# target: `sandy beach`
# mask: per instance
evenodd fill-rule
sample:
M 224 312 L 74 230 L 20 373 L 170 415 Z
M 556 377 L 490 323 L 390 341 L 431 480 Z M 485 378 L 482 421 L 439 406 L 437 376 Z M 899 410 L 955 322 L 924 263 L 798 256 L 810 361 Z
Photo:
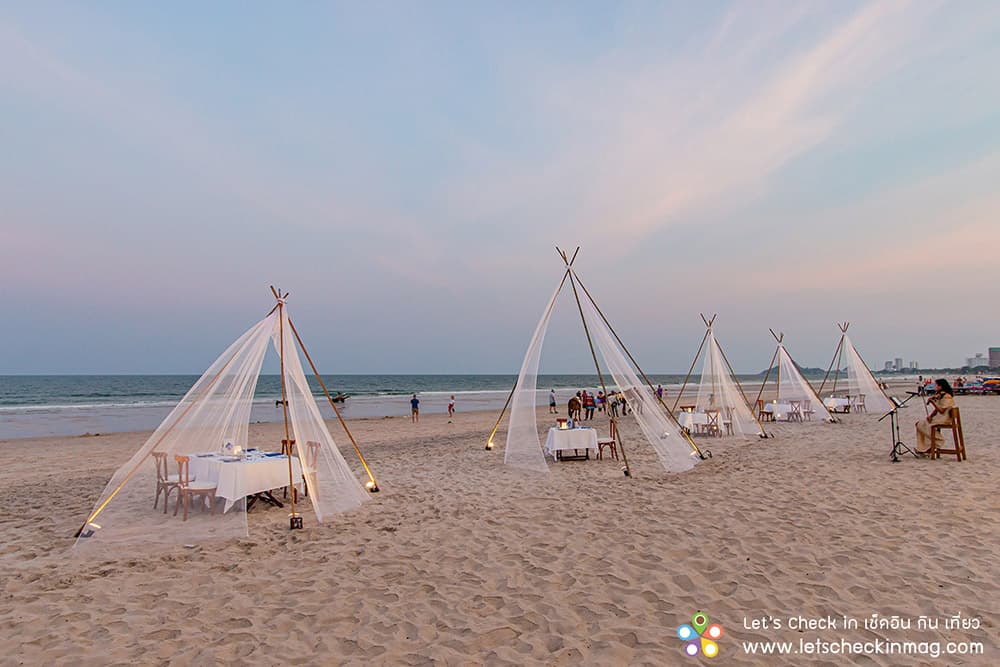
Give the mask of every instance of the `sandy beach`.
M 622 427 L 635 477 L 624 479 L 617 461 L 553 463 L 543 482 L 503 466 L 503 428 L 492 453 L 482 449 L 495 412 L 425 416 L 418 426 L 401 417 L 353 420 L 351 425 L 378 476 L 383 491 L 361 508 L 318 526 L 306 510 L 304 531 L 288 532 L 283 509 L 256 506 L 249 514 L 250 538 L 189 548 L 139 548 L 112 558 L 86 559 L 71 554 L 72 536 L 114 470 L 144 442 L 144 433 L 0 441 L 0 478 L 5 494 L 1 555 L 0 664 L 325 665 L 337 664 L 660 665 L 689 664 L 675 630 L 700 609 L 724 627 L 717 664 L 995 665 L 1000 661 L 997 621 L 1000 607 L 1000 503 L 996 497 L 1000 400 L 993 397 L 960 397 L 970 460 L 888 460 L 888 429 L 873 416 L 846 415 L 840 425 L 769 425 L 777 438 L 768 441 L 706 440 L 714 456 L 684 475 L 665 474 L 631 419 Z M 983 655 L 751 655 L 745 641 L 878 640 L 982 643 Z M 869 619 L 874 614 L 912 619 L 911 629 L 788 629 L 789 617 Z M 280 424 L 252 425 L 251 444 L 276 449 Z M 978 619 L 981 629 L 945 629 L 943 619 L 959 614 Z M 915 404 L 904 414 L 904 440 L 913 443 L 912 424 L 924 411 Z M 785 618 L 785 628 L 750 629 L 755 619 Z M 917 630 L 920 615 L 942 619 L 937 630 Z M 330 425 L 347 459 L 358 466 L 338 426 Z M 551 422 L 541 409 L 540 429 Z

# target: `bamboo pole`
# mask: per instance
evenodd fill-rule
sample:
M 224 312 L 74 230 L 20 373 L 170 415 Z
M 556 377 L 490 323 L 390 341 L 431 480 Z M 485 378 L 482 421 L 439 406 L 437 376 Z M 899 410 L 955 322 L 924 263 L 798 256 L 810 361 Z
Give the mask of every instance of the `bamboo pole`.
M 365 485 L 371 493 L 379 492 L 379 488 L 376 480 L 361 451 L 359 446 L 336 405 L 305 346 L 298 332 L 290 318 L 289 319 L 289 326 L 298 344 L 307 360 L 314 375 L 320 383 L 324 393 L 328 400 L 341 425 L 353 446 L 360 461 L 369 479 L 370 485 Z
M 508 395 L 504 405 L 488 438 L 485 448 L 487 450 L 493 450 L 493 439 L 498 429 L 504 415 L 509 406 L 517 386 L 518 378 L 515 378 L 515 381 Z
M 759 405 L 763 391 L 769 378 L 771 371 L 774 367 L 775 361 L 777 358 L 780 347 L 780 341 L 778 346 L 777 346 L 770 362 L 760 389 L 755 400 L 755 405 Z
M 608 394 L 601 369 L 598 361 L 589 330 L 579 297 L 573 272 L 568 269 L 570 281 L 578 308 L 587 341 L 602 389 L 606 398 Z M 609 410 L 607 412 L 613 430 L 621 450 L 623 462 L 625 466 L 625 475 L 631 478 L 631 472 L 626 451 L 620 430 L 617 426 L 617 420 Z M 571 266 L 563 252 L 563 258 L 567 263 L 567 267 Z M 573 254 L 575 259 L 576 253 Z
M 827 380 L 836 362 L 837 366 L 837 374 L 839 374 L 839 366 L 838 357 L 841 353 L 843 342 L 843 334 L 834 353 L 833 357 L 822 382 L 819 392 L 821 395 Z M 835 380 L 834 391 L 835 392 L 836 381 Z
M 108 496 L 108 497 L 95 508 L 75 534 L 74 537 L 80 537 L 83 532 L 97 517 L 135 474 L 152 453 L 156 451 L 156 447 L 169 435 L 176 426 L 198 402 L 215 384 L 235 358 L 239 350 L 237 350 L 200 393 L 189 404 L 160 437 L 156 442 L 136 464 Z M 277 305 L 262 319 L 266 320 L 273 313 Z
M 291 499 L 290 528 L 302 527 L 296 525 L 295 494 L 292 460 L 292 443 L 289 432 L 288 407 L 286 392 L 285 371 L 284 357 L 285 353 L 284 342 L 284 301 L 285 297 L 278 296 L 278 292 L 274 292 L 278 299 L 279 321 L 279 346 L 280 350 L 279 359 L 281 378 L 281 391 L 284 422 L 285 442 L 289 444 L 287 453 L 289 486 L 291 490 L 290 495 Z
M 626 346 L 587 288 L 577 277 L 580 286 L 611 333 L 650 390 L 656 395 L 655 391 L 649 379 Z M 675 425 L 693 450 L 703 461 L 706 457 L 685 429 L 681 426 L 673 412 L 668 408 L 662 398 L 657 396 L 658 401 L 668 417 Z
M 672 410 L 676 410 L 691 375 L 703 349 L 705 343 L 708 337 L 709 330 L 707 328 L 702 340 L 689 368 L 689 370 L 686 376 L 679 392 L 674 402 Z

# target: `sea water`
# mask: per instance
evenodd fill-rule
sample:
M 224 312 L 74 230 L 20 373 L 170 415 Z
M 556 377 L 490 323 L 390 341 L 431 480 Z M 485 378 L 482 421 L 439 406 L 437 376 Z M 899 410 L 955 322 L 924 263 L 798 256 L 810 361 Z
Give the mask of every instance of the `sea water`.
M 0 376 L 0 439 L 99 433 L 155 429 L 198 379 L 197 375 L 32 375 L 28 376 Z M 500 410 L 517 378 L 513 375 L 332 375 L 323 378 L 332 394 L 345 393 L 351 397 L 338 406 L 345 418 L 397 416 L 409 414 L 409 399 L 414 392 L 419 396 L 422 413 L 441 413 L 446 411 L 449 398 L 454 393 L 457 411 Z M 584 388 L 595 393 L 600 386 L 596 375 L 538 375 L 537 404 L 546 404 L 549 389 L 555 389 L 561 405 L 576 391 Z M 250 421 L 269 422 L 282 420 L 280 380 L 279 375 L 260 375 Z M 654 375 L 649 377 L 654 385 L 661 384 L 673 396 L 683 379 L 683 375 Z M 334 415 L 315 377 L 307 376 L 324 417 L 333 419 Z

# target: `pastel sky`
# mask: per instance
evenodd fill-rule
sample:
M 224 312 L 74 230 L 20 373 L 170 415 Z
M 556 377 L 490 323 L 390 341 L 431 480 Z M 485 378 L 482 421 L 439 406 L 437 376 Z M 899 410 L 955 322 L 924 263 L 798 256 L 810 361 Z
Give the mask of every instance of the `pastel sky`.
M 553 248 L 583 246 L 575 266 L 647 371 L 685 371 L 703 332 L 698 312 L 719 313 L 717 332 L 738 371 L 761 371 L 774 350 L 768 327 L 784 331 L 789 349 L 801 365 L 826 367 L 838 338 L 835 321 L 851 320 L 854 341 L 873 367 L 895 356 L 948 366 L 1000 342 L 1000 74 L 1000 2 L 755 2 L 510 2 L 224 3 L 6 3 L 0 11 L 0 284 L 5 310 L 0 336 L 0 373 L 200 373 L 234 338 L 270 310 L 272 282 L 291 292 L 288 306 L 322 370 L 332 373 L 514 373 L 562 266 Z M 543 353 L 542 372 L 586 371 L 590 360 L 571 301 L 562 301 Z

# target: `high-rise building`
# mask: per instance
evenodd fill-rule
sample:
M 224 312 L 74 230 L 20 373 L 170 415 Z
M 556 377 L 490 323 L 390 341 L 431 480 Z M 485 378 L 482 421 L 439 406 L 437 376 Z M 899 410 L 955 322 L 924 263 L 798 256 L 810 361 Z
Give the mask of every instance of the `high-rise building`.
M 919 365 L 917 361 L 910 361 L 909 366 L 910 370 L 915 370 L 919 369 Z
M 890 372 L 894 370 L 894 365 L 893 361 L 886 361 L 884 365 L 884 371 Z
M 965 365 L 970 368 L 984 367 L 989 365 L 989 361 L 987 357 L 982 353 L 977 353 L 972 357 L 967 358 Z
M 988 351 L 989 355 L 989 366 L 992 368 L 1000 368 L 1000 347 L 990 347 Z
M 895 361 L 894 366 L 896 371 L 903 371 L 904 369 L 904 363 L 902 358 L 895 358 Z

